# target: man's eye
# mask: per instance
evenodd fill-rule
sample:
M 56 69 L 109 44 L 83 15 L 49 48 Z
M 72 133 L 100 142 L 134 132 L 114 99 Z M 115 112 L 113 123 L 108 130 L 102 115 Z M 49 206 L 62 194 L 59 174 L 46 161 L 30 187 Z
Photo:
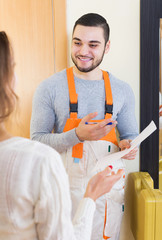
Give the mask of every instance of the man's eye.
M 96 48 L 98 46 L 95 44 L 90 44 L 89 46 L 92 48 Z
M 82 44 L 79 42 L 74 42 L 75 45 L 80 46 Z

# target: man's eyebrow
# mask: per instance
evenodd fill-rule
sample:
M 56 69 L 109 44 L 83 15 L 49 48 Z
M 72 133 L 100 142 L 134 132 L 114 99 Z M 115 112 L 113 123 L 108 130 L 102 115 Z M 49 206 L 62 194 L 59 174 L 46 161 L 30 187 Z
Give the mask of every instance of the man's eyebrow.
M 96 40 L 92 40 L 88 42 L 92 43 L 96 43 L 101 44 L 101 42 Z
M 101 42 L 97 40 L 92 40 L 88 42 L 91 43 L 96 43 L 101 44 Z M 80 41 L 82 40 L 76 37 L 75 37 L 71 40 L 75 40 Z
M 75 37 L 74 36 L 73 40 L 81 41 L 79 38 Z

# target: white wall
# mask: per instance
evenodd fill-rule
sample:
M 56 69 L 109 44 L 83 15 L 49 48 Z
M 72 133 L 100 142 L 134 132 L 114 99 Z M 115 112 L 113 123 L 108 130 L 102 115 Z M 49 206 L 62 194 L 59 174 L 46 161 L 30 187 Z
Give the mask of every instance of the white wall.
M 86 13 L 91 12 L 95 12 L 100 14 L 107 19 L 110 27 L 110 35 L 111 47 L 109 53 L 105 57 L 103 62 L 101 66 L 104 69 L 109 71 L 117 77 L 122 80 L 129 83 L 132 88 L 135 95 L 136 107 L 135 112 L 137 121 L 139 127 L 139 97 L 140 99 L 139 90 L 139 75 L 140 77 L 139 68 L 140 64 L 139 57 L 139 29 L 140 25 L 139 21 L 140 15 L 140 0 L 79 0 L 67 0 L 67 23 L 68 39 L 69 65 L 71 65 L 70 54 L 70 50 L 72 29 L 75 22 L 79 17 Z M 138 155 L 135 161 L 127 161 L 126 163 L 128 172 L 133 172 L 139 170 L 139 157 Z

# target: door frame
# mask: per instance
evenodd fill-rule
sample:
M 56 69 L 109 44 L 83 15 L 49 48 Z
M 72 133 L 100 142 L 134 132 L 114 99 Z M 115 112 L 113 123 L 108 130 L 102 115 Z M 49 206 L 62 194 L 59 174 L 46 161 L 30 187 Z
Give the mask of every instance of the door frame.
M 140 131 L 142 131 L 150 122 L 152 120 L 156 123 L 157 129 L 152 135 L 141 144 L 140 153 L 140 171 L 146 171 L 150 174 L 154 181 L 154 187 L 157 188 L 159 187 L 159 32 L 160 18 L 162 18 L 162 0 L 141 0 L 140 5 Z

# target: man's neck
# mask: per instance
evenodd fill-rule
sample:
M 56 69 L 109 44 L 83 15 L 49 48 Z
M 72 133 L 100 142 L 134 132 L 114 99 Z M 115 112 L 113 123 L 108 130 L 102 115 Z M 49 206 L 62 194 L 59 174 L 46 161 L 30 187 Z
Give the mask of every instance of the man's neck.
M 89 72 L 83 72 L 79 71 L 74 65 L 73 70 L 74 76 L 75 76 L 82 79 L 89 80 L 101 80 L 103 79 L 103 75 L 101 70 L 98 68 L 95 69 Z
M 3 141 L 8 139 L 12 137 L 13 136 L 9 134 L 5 128 L 4 123 L 0 123 L 0 141 Z

